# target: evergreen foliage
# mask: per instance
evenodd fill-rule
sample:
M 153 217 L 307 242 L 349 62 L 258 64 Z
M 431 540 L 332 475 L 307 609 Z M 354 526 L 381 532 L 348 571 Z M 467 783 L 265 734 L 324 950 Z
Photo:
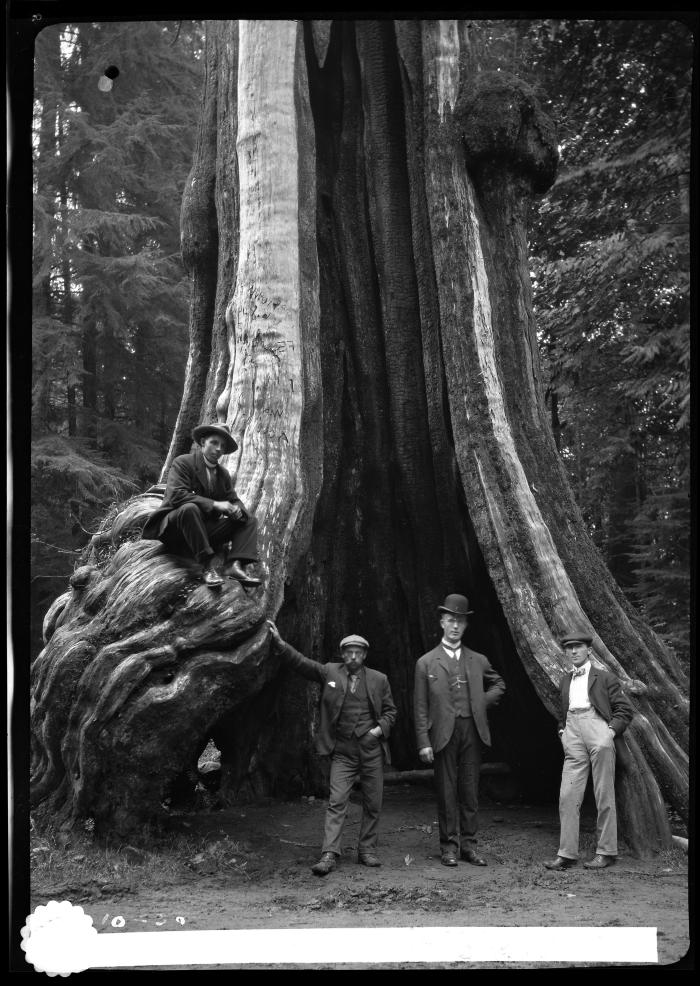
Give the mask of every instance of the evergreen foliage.
M 188 282 L 180 259 L 179 218 L 181 200 L 196 137 L 201 84 L 201 31 L 195 22 L 142 21 L 54 25 L 43 30 L 36 38 L 33 144 L 34 156 L 34 222 L 32 368 L 33 580 L 35 624 L 58 587 L 58 574 L 68 573 L 90 528 L 110 501 L 156 480 L 167 449 L 182 393 L 188 341 Z M 98 81 L 110 64 L 120 69 L 110 91 L 99 90 Z
M 94 449 L 86 439 L 51 434 L 34 439 L 31 451 L 31 555 L 33 619 L 31 629 L 32 653 L 36 654 L 41 647 L 41 626 L 44 614 L 55 597 L 66 588 L 67 577 L 103 516 L 113 504 L 123 500 L 137 491 L 137 484 L 121 470 L 110 465 L 106 455 Z
M 645 617 L 686 661 L 689 648 L 689 506 L 690 382 L 689 231 L 690 109 L 693 36 L 684 23 L 668 20 L 569 20 L 474 22 L 482 66 L 516 72 L 537 88 L 541 101 L 557 125 L 561 156 L 557 181 L 531 218 L 530 244 L 535 305 L 554 431 L 588 527 L 614 576 Z
M 529 81 L 558 127 L 561 159 L 557 182 L 531 217 L 532 280 L 554 434 L 588 526 L 615 577 L 649 622 L 687 660 L 689 645 L 689 416 L 689 168 L 692 35 L 680 21 L 630 20 L 476 20 L 470 24 L 470 52 L 481 69 L 504 69 Z M 195 22 L 146 21 L 52 26 L 40 33 L 36 45 L 34 152 L 33 379 L 33 554 L 35 577 L 47 587 L 36 609 L 40 618 L 55 590 L 54 568 L 67 573 L 87 530 L 111 495 L 155 480 L 163 460 L 181 397 L 187 347 L 187 285 L 179 255 L 179 206 L 196 139 L 201 83 L 201 33 Z M 110 93 L 98 90 L 97 81 L 110 63 L 120 70 Z M 57 544 L 53 557 L 37 546 L 43 542 Z M 53 456 L 46 457 L 53 435 L 61 438 Z M 50 503 L 48 481 L 63 493 Z

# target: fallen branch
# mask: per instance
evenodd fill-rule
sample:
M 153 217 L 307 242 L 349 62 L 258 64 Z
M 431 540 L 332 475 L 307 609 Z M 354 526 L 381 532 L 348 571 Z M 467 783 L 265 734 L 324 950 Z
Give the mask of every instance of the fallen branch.
M 423 769 L 398 771 L 389 771 L 384 773 L 384 783 L 388 784 L 422 782 L 428 783 L 432 781 L 434 772 L 432 768 L 427 768 Z M 511 770 L 508 764 L 500 762 L 488 762 L 482 764 L 480 770 L 481 775 L 496 775 L 503 776 L 511 774 Z

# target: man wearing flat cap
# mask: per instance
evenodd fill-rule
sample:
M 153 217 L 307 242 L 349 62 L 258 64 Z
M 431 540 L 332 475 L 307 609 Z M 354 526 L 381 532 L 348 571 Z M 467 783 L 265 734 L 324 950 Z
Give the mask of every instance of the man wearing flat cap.
M 574 628 L 559 639 L 565 655 L 573 664 L 572 670 L 563 676 L 560 687 L 561 700 L 558 729 L 565 755 L 560 792 L 560 844 L 557 857 L 543 864 L 549 869 L 564 870 L 576 864 L 579 853 L 579 834 L 580 812 L 589 775 L 591 772 L 597 813 L 597 842 L 595 856 L 583 865 L 590 869 L 603 869 L 614 864 L 618 853 L 615 790 L 616 742 L 634 717 L 634 708 L 623 692 L 620 681 L 613 673 L 592 664 L 592 636 L 586 629 Z
M 257 561 L 257 520 L 250 515 L 237 495 L 228 472 L 218 461 L 222 456 L 234 452 L 238 447 L 225 424 L 200 424 L 192 433 L 196 446 L 192 452 L 176 457 L 169 470 L 165 494 L 160 507 L 151 514 L 144 527 L 142 537 L 161 541 L 170 553 L 194 559 L 203 565 L 202 580 L 212 588 L 219 588 L 224 580 L 214 564 L 217 551 L 230 541 L 224 574 L 246 584 L 257 585 L 261 581 L 247 570 L 247 566 Z
M 341 851 L 341 833 L 353 784 L 359 776 L 362 799 L 362 814 L 358 843 L 358 862 L 371 867 L 381 866 L 377 853 L 378 824 L 383 794 L 383 764 L 391 762 L 387 740 L 396 717 L 396 709 L 387 677 L 380 672 L 364 666 L 370 643 L 359 635 L 348 635 L 340 641 L 340 662 L 319 663 L 306 658 L 282 640 L 274 623 L 268 619 L 267 623 L 274 649 L 292 670 L 321 685 L 320 718 L 315 743 L 318 754 L 330 756 L 330 796 L 325 818 L 324 840 L 320 859 L 311 869 L 316 875 L 325 876 L 335 868 Z
M 486 711 L 498 702 L 505 691 L 505 684 L 484 655 L 471 650 L 461 643 L 471 612 L 467 597 L 451 593 L 439 608 L 442 639 L 439 645 L 418 659 L 415 670 L 414 699 L 414 719 L 419 758 L 426 764 L 433 763 L 437 800 L 441 862 L 447 866 L 457 866 L 457 856 L 474 865 L 486 866 L 486 861 L 477 854 L 478 791 L 481 760 L 481 743 L 490 747 L 491 740 Z

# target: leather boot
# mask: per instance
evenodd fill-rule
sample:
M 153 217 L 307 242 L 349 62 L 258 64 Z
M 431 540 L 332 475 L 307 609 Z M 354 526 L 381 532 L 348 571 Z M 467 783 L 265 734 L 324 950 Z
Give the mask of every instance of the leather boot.
M 254 585 L 259 585 L 261 580 L 253 575 L 249 575 L 244 566 L 239 560 L 234 559 L 227 565 L 226 572 L 229 578 L 233 578 L 245 584 Z
M 576 864 L 576 860 L 563 857 L 558 855 L 554 860 L 544 862 L 545 867 L 551 870 L 562 870 L 570 868 Z
M 588 869 L 603 869 L 614 865 L 616 858 L 608 855 L 597 854 L 589 861 L 583 863 L 584 867 Z
M 223 585 L 224 581 L 212 560 L 204 567 L 202 574 L 202 579 L 203 583 L 211 588 L 219 588 Z
M 330 852 L 324 852 L 317 863 L 311 867 L 313 873 L 320 876 L 325 876 L 336 868 L 336 857 L 334 853 Z

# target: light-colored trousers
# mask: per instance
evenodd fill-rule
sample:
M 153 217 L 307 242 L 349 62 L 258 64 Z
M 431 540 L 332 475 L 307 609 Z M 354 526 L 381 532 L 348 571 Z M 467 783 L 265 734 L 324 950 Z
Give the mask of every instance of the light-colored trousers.
M 561 785 L 559 805 L 561 830 L 559 856 L 577 860 L 579 853 L 580 812 L 589 775 L 592 770 L 593 787 L 597 813 L 597 854 L 617 856 L 617 827 L 615 797 L 615 764 L 616 754 L 613 733 L 603 718 L 592 708 L 583 712 L 568 713 L 565 730 L 561 738 L 565 754 Z

